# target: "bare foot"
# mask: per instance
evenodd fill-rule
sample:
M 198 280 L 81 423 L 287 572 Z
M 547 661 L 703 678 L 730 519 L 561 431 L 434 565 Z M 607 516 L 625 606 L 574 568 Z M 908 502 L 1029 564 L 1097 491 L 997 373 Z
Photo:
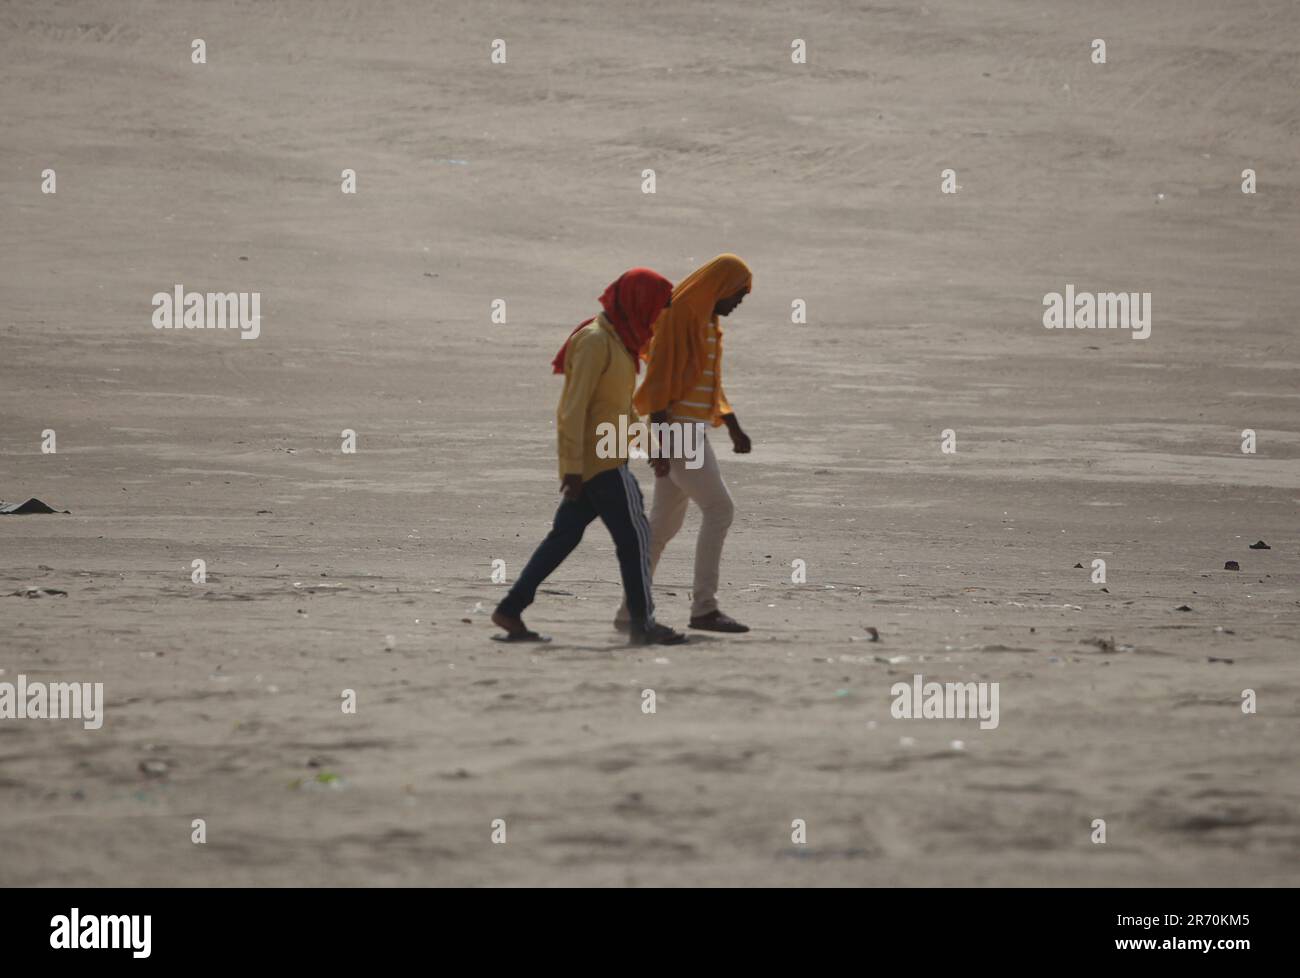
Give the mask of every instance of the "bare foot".
M 505 630 L 508 635 L 513 637 L 525 634 L 529 631 L 521 618 L 508 615 L 498 610 L 493 612 L 491 619 L 494 624 Z

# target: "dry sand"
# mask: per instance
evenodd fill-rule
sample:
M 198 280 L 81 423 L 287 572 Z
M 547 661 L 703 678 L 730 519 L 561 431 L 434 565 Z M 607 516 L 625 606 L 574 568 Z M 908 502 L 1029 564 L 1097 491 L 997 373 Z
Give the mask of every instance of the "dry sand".
M 1297 884 L 1300 667 L 1300 352 L 1295 323 L 1300 242 L 1300 9 L 1293 4 L 989 2 L 755 4 L 287 2 L 9 3 L 0 8 L 0 292 L 0 498 L 40 497 L 73 515 L 0 518 L 0 592 L 46 585 L 67 597 L 0 597 L 0 679 L 103 681 L 108 705 L 101 731 L 69 721 L 0 721 L 0 884 L 462 884 Z M 741 253 L 755 269 L 755 292 L 729 323 L 727 387 L 756 451 L 721 459 L 739 510 L 723 564 L 723 606 L 755 631 L 666 650 L 627 650 L 608 625 L 619 595 L 611 543 L 597 526 L 528 616 L 556 640 L 541 650 L 489 642 L 493 558 L 514 577 L 548 525 L 555 499 L 550 356 L 611 278 L 641 263 L 677 279 L 720 251 Z M 889 687 L 914 675 L 1001 683 L 1000 726 L 891 720 Z M 262 291 L 263 335 L 153 330 L 150 296 L 174 287 Z M 1043 330 L 1041 297 L 1065 287 L 1153 292 L 1153 335 Z M 661 620 L 685 625 L 695 514 L 657 577 Z M 1087 578 L 1097 556 L 1108 561 L 1108 592 Z M 956 169 L 960 193 L 939 194 L 942 168 Z M 340 194 L 342 168 L 358 171 L 359 194 Z M 1240 193 L 1242 168 L 1257 169 L 1260 193 Z M 790 63 L 791 39 L 808 41 L 809 64 Z M 807 300 L 809 324 L 789 323 L 792 299 Z M 1241 429 L 1258 431 L 1258 454 L 1240 453 Z M 1094 37 L 1108 40 L 1107 65 L 1089 62 Z M 57 170 L 57 195 L 38 192 L 44 168 Z M 208 64 L 189 63 L 194 37 L 207 41 Z M 808 844 L 791 844 L 791 820 L 807 820 Z M 206 819 L 207 845 L 191 844 L 191 819 Z M 358 691 L 358 714 L 341 713 L 341 690 Z M 496 297 L 508 300 L 508 324 L 488 320 Z M 942 429 L 957 431 L 957 454 L 939 453 Z M 807 561 L 808 584 L 790 584 L 792 560 Z M 506 65 L 488 62 L 496 37 L 508 41 Z M 357 454 L 340 453 L 342 429 L 357 430 Z M 192 559 L 207 560 L 207 584 L 190 583 Z M 645 167 L 657 170 L 657 195 L 639 192 Z M 57 455 L 40 453 L 42 430 L 57 431 Z M 1090 842 L 1093 819 L 1107 820 L 1107 844 Z

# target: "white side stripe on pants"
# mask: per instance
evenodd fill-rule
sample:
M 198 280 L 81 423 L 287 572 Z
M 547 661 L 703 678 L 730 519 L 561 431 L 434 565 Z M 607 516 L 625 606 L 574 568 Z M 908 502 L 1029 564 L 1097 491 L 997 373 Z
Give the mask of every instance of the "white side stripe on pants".
M 652 573 L 650 555 L 650 533 L 649 522 L 644 510 L 639 484 L 629 469 L 625 465 L 624 470 L 629 486 L 629 500 L 635 511 L 636 517 L 634 522 L 640 538 L 644 583 L 646 596 L 647 624 L 654 624 L 654 610 L 652 588 Z
M 647 624 L 653 621 L 653 612 L 648 551 L 649 547 L 649 532 L 648 521 L 640 504 L 639 488 L 634 477 L 625 465 L 620 470 L 628 503 L 629 515 L 641 548 L 643 583 L 646 598 Z
M 629 515 L 640 544 L 643 581 L 646 607 L 646 626 L 652 624 L 654 619 L 649 550 L 650 550 L 650 537 L 649 524 L 642 505 L 638 483 L 625 464 L 619 467 L 628 501 Z

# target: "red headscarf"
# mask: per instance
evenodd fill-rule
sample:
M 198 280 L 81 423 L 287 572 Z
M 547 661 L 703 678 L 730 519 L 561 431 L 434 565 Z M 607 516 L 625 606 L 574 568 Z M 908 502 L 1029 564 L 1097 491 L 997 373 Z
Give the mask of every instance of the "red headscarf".
M 673 287 L 671 282 L 652 270 L 638 267 L 625 272 L 605 290 L 600 299 L 607 318 L 634 359 L 639 374 L 640 368 L 640 356 L 652 337 L 654 323 L 672 295 Z M 553 360 L 554 373 L 563 374 L 568 338 Z M 569 338 L 595 320 L 592 316 L 573 330 Z

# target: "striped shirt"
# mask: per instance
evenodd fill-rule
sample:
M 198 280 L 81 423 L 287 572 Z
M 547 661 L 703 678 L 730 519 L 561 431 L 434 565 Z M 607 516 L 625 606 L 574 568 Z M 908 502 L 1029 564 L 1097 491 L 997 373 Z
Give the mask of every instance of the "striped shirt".
M 709 323 L 706 345 L 705 366 L 695 388 L 681 400 L 673 403 L 669 409 L 674 419 L 711 423 L 716 394 L 718 388 L 720 371 L 717 354 L 718 330 L 716 320 Z

